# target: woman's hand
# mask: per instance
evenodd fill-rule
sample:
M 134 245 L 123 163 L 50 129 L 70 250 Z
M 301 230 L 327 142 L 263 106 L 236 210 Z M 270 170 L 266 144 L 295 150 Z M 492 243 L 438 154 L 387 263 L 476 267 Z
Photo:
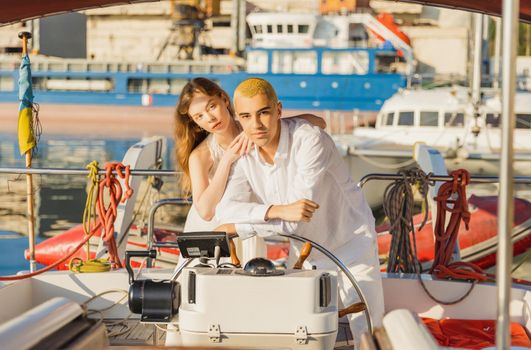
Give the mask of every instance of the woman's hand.
M 244 142 L 245 140 L 241 137 L 241 133 L 233 140 L 224 152 L 223 159 L 229 163 L 230 165 L 234 162 L 243 154 L 244 150 Z
M 252 143 L 244 132 L 241 132 L 231 143 L 227 149 L 226 149 L 223 157 L 231 164 L 237 160 L 241 156 L 248 153 L 254 144 Z
M 243 149 L 245 154 L 247 154 L 251 151 L 254 144 L 243 131 L 237 136 L 237 138 L 240 137 L 243 139 L 242 149 Z

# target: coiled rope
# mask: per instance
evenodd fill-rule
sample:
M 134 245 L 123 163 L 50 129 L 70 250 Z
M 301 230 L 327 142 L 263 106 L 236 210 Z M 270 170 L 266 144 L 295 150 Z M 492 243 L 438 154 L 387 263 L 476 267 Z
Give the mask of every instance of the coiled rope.
M 465 228 L 469 230 L 470 215 L 466 193 L 466 187 L 470 181 L 470 177 L 469 172 L 463 169 L 459 169 L 449 173 L 454 179 L 442 184 L 435 199 L 437 202 L 437 216 L 434 228 L 435 244 L 434 259 L 430 273 L 439 278 L 460 280 L 473 282 L 470 287 L 461 297 L 451 301 L 443 301 L 433 296 L 419 276 L 419 280 L 423 289 L 431 299 L 438 303 L 445 305 L 451 305 L 459 303 L 467 297 L 472 291 L 478 281 L 486 281 L 494 277 L 486 273 L 477 265 L 467 262 L 459 261 L 451 262 L 453 253 L 457 242 L 459 229 L 461 222 L 465 223 Z M 446 226 L 446 214 L 448 211 L 451 215 Z
M 99 169 L 98 162 L 94 160 L 85 167 L 89 170 L 88 179 L 89 177 L 89 187 L 87 191 L 87 196 L 86 203 L 83 215 L 83 230 L 86 238 L 92 231 L 92 229 L 98 226 L 98 223 L 95 215 L 96 211 L 96 200 L 98 199 L 99 185 L 99 177 L 98 173 Z M 69 264 L 69 270 L 77 273 L 94 272 L 103 272 L 110 271 L 111 265 L 107 259 L 90 259 L 90 241 L 86 241 L 86 259 L 85 261 L 77 257 L 72 259 Z
M 76 257 L 70 260 L 69 266 L 69 270 L 73 272 L 80 273 L 106 272 L 111 270 L 111 265 L 107 259 L 92 259 L 84 260 L 78 257 Z
M 420 192 L 424 199 L 425 203 L 424 208 L 426 208 L 423 221 L 418 230 L 422 229 L 428 220 L 427 205 L 427 195 L 429 187 L 431 174 L 426 174 L 421 170 L 417 168 L 407 170 L 403 170 L 398 173 L 402 175 L 402 179 L 389 184 L 386 188 L 384 194 L 384 204 L 383 209 L 390 222 L 390 227 L 389 231 L 392 235 L 387 272 L 417 273 L 421 273 L 421 267 L 417 257 L 416 237 L 413 221 L 414 198 L 412 189 L 412 185 L 418 184 Z
M 106 171 L 105 178 L 100 181 L 96 205 L 99 218 L 94 226 L 90 226 L 90 233 L 86 234 L 83 240 L 70 252 L 65 256 L 54 263 L 39 270 L 26 274 L 7 276 L 0 276 L 0 281 L 8 281 L 19 280 L 32 277 L 53 269 L 62 264 L 69 259 L 90 240 L 90 238 L 103 229 L 102 239 L 106 242 L 107 248 L 109 252 L 110 262 L 117 267 L 122 267 L 118 254 L 114 237 L 114 221 L 116 218 L 118 204 L 131 197 L 133 191 L 129 185 L 130 168 L 118 162 L 107 163 L 105 167 Z M 126 189 L 125 194 L 122 199 L 122 191 L 120 183 L 113 173 L 114 170 L 120 178 L 124 179 Z M 104 196 L 106 189 L 109 191 L 110 203 L 106 208 L 104 201 Z M 74 266 L 80 262 L 74 259 L 70 265 Z M 88 216 L 90 223 L 90 216 Z
M 462 300 L 469 294 L 476 283 L 486 281 L 495 281 L 495 275 L 487 273 L 478 266 L 472 263 L 460 261 L 452 262 L 452 255 L 458 240 L 459 227 L 461 222 L 465 223 L 465 227 L 468 231 L 471 217 L 468 207 L 466 191 L 466 187 L 470 182 L 470 175 L 465 169 L 460 169 L 449 173 L 454 179 L 442 184 L 435 198 L 437 202 L 437 216 L 434 233 L 436 241 L 435 244 L 434 261 L 430 272 L 438 278 L 452 279 L 457 280 L 474 281 L 469 291 L 455 302 L 446 303 L 433 299 L 444 304 L 454 304 Z M 513 279 L 514 283 L 530 285 L 529 281 Z M 451 215 L 447 225 L 445 227 L 447 211 Z M 432 299 L 431 294 L 426 290 Z
M 117 208 L 120 202 L 124 203 L 129 198 L 132 196 L 133 192 L 129 185 L 130 167 L 117 162 L 112 162 L 105 165 L 106 174 L 104 179 L 100 181 L 97 205 L 98 216 L 103 228 L 102 238 L 106 243 L 109 256 L 109 260 L 115 267 L 119 268 L 123 267 L 118 255 L 117 247 L 114 235 L 114 224 L 117 214 Z M 113 171 L 124 181 L 125 187 L 125 193 L 123 193 L 121 185 L 119 181 L 114 174 Z M 109 203 L 106 207 L 104 197 L 107 190 L 109 197 Z
M 458 238 L 459 227 L 462 221 L 467 231 L 469 229 L 470 215 L 466 194 L 466 187 L 470 181 L 470 175 L 466 170 L 462 169 L 451 172 L 452 180 L 442 184 L 435 199 L 437 202 L 437 215 L 434 232 L 435 238 L 435 252 L 433 264 L 430 272 L 440 278 L 449 277 L 457 278 L 457 276 L 448 275 L 441 270 L 438 266 L 449 266 L 451 262 L 453 252 Z M 447 226 L 446 223 L 446 216 L 447 212 L 451 214 Z M 448 269 L 443 270 L 448 271 Z

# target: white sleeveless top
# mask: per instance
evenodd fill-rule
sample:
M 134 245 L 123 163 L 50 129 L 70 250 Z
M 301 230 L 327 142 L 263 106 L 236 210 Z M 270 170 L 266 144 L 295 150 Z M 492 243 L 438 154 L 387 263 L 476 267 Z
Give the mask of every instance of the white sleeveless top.
M 188 214 L 187 217 L 184 228 L 184 232 L 189 232 L 212 231 L 221 224 L 214 218 L 210 221 L 206 221 L 198 214 L 197 210 L 194 205 L 192 205 Z M 224 152 L 223 150 L 216 141 L 213 134 L 209 134 L 206 139 L 207 145 L 210 151 L 211 156 L 213 163 L 208 175 L 209 181 L 211 180 L 214 175 L 217 168 L 222 157 Z
M 249 259 L 256 257 L 267 257 L 267 248 L 263 238 L 255 236 L 244 240 L 234 239 L 238 256 L 243 266 Z M 191 232 L 212 231 L 221 224 L 215 217 L 211 221 L 207 221 L 202 218 L 197 211 L 194 205 L 192 205 L 187 216 L 184 228 L 184 232 Z M 209 134 L 206 139 L 207 145 L 209 149 L 213 163 L 208 175 L 209 181 L 212 179 L 218 166 L 220 161 L 224 154 L 224 151 L 218 143 L 217 143 L 213 134 Z

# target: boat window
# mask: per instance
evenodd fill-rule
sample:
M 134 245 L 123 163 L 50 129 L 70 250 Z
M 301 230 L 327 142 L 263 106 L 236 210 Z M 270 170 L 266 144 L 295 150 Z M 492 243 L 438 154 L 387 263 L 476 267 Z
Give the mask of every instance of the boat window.
M 403 112 L 399 112 L 398 121 L 397 125 L 398 124 L 400 126 L 412 126 L 414 123 L 414 112 L 412 111 L 407 111 Z
M 170 89 L 169 79 L 148 79 L 148 88 L 147 92 L 151 94 L 168 94 Z
M 377 73 L 395 73 L 401 71 L 404 64 L 404 59 L 400 57 L 394 52 L 378 52 L 375 56 L 375 69 Z
M 111 79 L 102 79 L 98 78 L 90 79 L 79 78 L 81 79 L 71 78 L 49 77 L 40 81 L 40 83 L 36 84 L 39 89 L 53 91 L 97 91 L 102 92 L 111 91 L 113 88 L 113 83 Z
M 367 31 L 365 27 L 362 23 L 349 23 L 348 36 L 349 46 L 354 47 L 360 47 L 365 48 L 369 46 L 368 39 L 369 41 L 369 36 Z
M 487 115 L 486 113 L 486 123 L 488 126 L 495 127 L 499 127 L 500 120 L 499 115 L 499 114 L 488 113 Z
M 354 51 L 350 52 L 336 51 L 324 51 L 322 57 L 322 65 L 321 69 L 323 74 L 341 74 L 345 75 L 356 74 L 367 74 L 368 72 L 369 60 L 367 51 Z
M 48 78 L 46 77 L 32 77 L 32 86 L 33 90 L 47 90 L 47 82 Z
M 337 25 L 329 21 L 323 20 L 321 20 L 317 22 L 313 35 L 314 39 L 321 39 L 324 43 L 328 40 L 332 40 L 338 36 L 338 29 Z
M 298 25 L 298 33 L 300 33 L 305 34 L 309 32 L 309 25 Z
M 384 124 L 388 126 L 389 126 L 393 125 L 393 121 L 394 113 L 392 112 L 386 114 Z
M 531 114 L 516 114 L 516 128 L 521 129 L 531 129 Z
M 438 126 L 438 112 L 436 111 L 421 111 L 420 114 L 420 126 Z
M 282 26 L 283 25 L 279 24 L 277 26 L 277 33 L 282 33 L 283 31 Z
M 128 92 L 137 93 L 143 93 L 147 92 L 147 79 L 128 79 Z
M 247 71 L 250 73 L 268 73 L 268 57 L 267 52 L 259 50 L 253 50 L 248 52 L 247 57 Z
M 445 114 L 445 118 L 444 125 L 447 126 L 463 126 L 464 124 L 464 114 L 462 113 L 450 112 L 446 112 Z
M 317 53 L 314 51 L 273 51 L 272 73 L 297 74 L 315 74 L 317 71 Z
M 255 25 L 254 27 L 255 33 L 260 34 L 262 33 L 262 26 L 260 25 Z
M 267 25 L 267 33 L 272 33 L 273 32 L 273 28 L 272 25 Z
M 292 24 L 288 24 L 287 27 L 287 33 L 293 33 L 293 26 Z

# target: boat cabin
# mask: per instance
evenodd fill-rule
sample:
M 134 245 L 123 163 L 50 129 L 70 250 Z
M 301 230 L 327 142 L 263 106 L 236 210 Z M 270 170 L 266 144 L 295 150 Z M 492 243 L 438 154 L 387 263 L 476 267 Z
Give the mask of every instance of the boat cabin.
M 257 49 L 288 49 L 305 49 L 314 48 L 339 49 L 359 48 L 366 49 L 383 48 L 393 53 L 380 54 L 379 61 L 384 62 L 383 56 L 388 55 L 387 64 L 391 66 L 386 72 L 408 71 L 412 67 L 412 48 L 404 40 L 403 33 L 398 33 L 395 28 L 389 28 L 369 14 L 363 13 L 344 15 L 334 15 L 324 16 L 300 13 L 252 13 L 246 17 L 252 36 L 252 48 Z M 352 65 L 351 62 L 358 61 L 362 58 L 349 55 L 337 56 L 337 62 L 345 62 L 342 74 L 364 74 L 363 64 Z M 259 62 L 263 64 L 263 59 L 251 57 L 251 64 Z M 330 54 L 332 62 L 336 61 L 334 54 Z M 312 60 L 308 57 L 301 57 L 302 60 Z M 307 69 L 311 72 L 311 66 Z
M 465 88 L 444 88 L 431 90 L 405 90 L 397 94 L 385 102 L 377 117 L 376 128 L 413 128 L 431 129 L 462 128 L 470 123 L 473 113 Z M 480 118 L 477 125 L 489 128 L 500 127 L 500 102 L 498 97 L 487 97 L 480 109 Z M 516 129 L 531 129 L 531 93 L 517 93 L 515 107 L 517 120 Z

